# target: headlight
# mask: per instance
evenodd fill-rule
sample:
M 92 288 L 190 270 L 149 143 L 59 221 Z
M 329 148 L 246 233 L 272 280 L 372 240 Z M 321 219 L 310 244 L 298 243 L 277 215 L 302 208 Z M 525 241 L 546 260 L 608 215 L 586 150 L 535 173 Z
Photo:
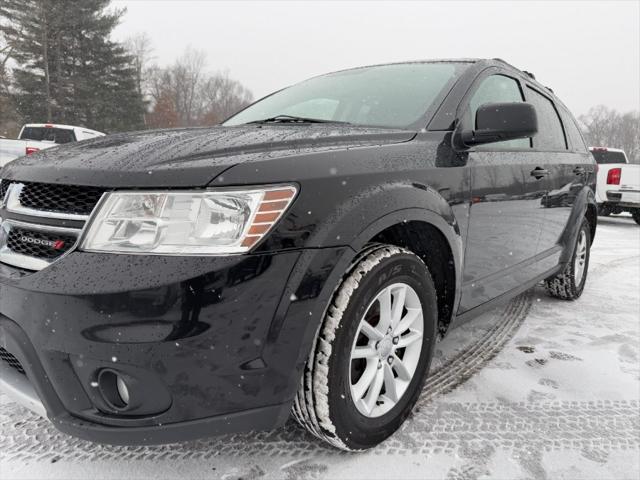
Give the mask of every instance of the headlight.
M 82 250 L 95 252 L 138 253 L 176 255 L 205 255 L 246 252 L 268 233 L 290 205 L 297 191 L 293 185 L 258 189 L 176 192 L 118 192 L 108 193 L 91 222 L 81 245 Z

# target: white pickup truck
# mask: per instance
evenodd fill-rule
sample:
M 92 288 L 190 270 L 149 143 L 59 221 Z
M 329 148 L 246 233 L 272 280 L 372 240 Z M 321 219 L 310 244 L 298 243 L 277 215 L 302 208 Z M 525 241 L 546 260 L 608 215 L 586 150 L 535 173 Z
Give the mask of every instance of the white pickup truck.
M 0 168 L 16 158 L 44 149 L 53 147 L 57 145 L 67 143 L 84 140 L 100 136 L 104 136 L 104 133 L 81 127 L 57 124 L 26 124 L 22 128 L 17 140 L 0 138 Z
M 640 165 L 630 164 L 624 151 L 619 149 L 602 147 L 589 147 L 598 165 L 596 199 L 600 214 L 605 216 L 625 212 L 631 213 L 636 223 L 640 224 Z

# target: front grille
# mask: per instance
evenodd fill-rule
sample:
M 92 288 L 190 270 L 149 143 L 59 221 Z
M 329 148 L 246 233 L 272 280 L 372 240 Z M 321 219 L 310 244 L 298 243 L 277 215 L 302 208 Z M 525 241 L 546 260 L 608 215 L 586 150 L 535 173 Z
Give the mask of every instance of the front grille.
M 12 227 L 7 238 L 7 246 L 14 253 L 50 260 L 56 259 L 72 248 L 77 239 L 75 236 L 50 232 L 31 230 L 19 227 Z
M 103 194 L 105 190 L 101 188 L 95 187 L 78 186 L 23 182 L 24 186 L 19 199 L 22 206 L 27 208 L 49 212 L 80 215 L 90 215 Z
M 0 346 L 0 361 L 4 362 L 16 370 L 21 374 L 26 375 L 26 373 L 19 360 L 12 354 L 5 349 Z
M 27 270 L 36 271 L 45 268 L 71 250 L 82 232 L 84 221 L 90 216 L 106 189 L 102 188 L 68 185 L 59 185 L 31 182 L 23 182 L 5 179 L 0 182 L 0 199 L 7 200 L 2 206 L 2 224 L 0 234 L 0 262 L 9 265 Z

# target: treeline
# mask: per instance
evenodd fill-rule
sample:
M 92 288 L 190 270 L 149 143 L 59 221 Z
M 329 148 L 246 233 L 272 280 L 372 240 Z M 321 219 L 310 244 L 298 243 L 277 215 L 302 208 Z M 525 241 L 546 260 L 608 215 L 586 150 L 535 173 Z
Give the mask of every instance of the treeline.
M 151 128 L 182 126 L 204 126 L 217 124 L 250 103 L 253 98 L 252 93 L 239 82 L 231 78 L 225 73 L 207 74 L 207 58 L 204 52 L 187 47 L 181 56 L 170 66 L 160 67 L 152 62 L 153 56 L 152 46 L 146 34 L 141 34 L 128 41 L 129 49 L 133 54 L 138 75 L 139 89 L 152 106 L 145 118 L 147 126 Z
M 154 61 L 152 45 L 146 35 L 141 34 L 124 43 L 113 41 L 110 37 L 126 10 L 110 8 L 110 0 L 0 0 L 0 135 L 13 137 L 24 122 L 50 122 L 80 125 L 109 133 L 138 129 L 214 125 L 252 102 L 252 94 L 239 82 L 230 78 L 226 73 L 208 73 L 206 55 L 189 47 L 171 66 L 159 66 Z M 592 146 L 606 146 L 624 149 L 632 162 L 640 163 L 640 115 L 638 111 L 623 113 L 598 105 L 579 118 L 587 141 Z
M 630 162 L 640 164 L 640 111 L 621 113 L 613 109 L 601 105 L 591 108 L 586 114 L 579 117 L 582 129 L 589 146 L 602 146 L 614 148 L 620 148 L 625 151 Z
M 0 0 L 0 135 L 15 136 L 22 123 L 37 122 L 65 123 L 84 126 L 109 133 L 137 129 L 216 124 L 251 101 L 252 95 L 245 87 L 225 74 L 207 74 L 205 54 L 190 49 L 170 67 L 163 67 L 152 64 L 152 47 L 144 34 L 124 43 L 113 41 L 110 37 L 126 10 L 110 8 L 110 0 Z

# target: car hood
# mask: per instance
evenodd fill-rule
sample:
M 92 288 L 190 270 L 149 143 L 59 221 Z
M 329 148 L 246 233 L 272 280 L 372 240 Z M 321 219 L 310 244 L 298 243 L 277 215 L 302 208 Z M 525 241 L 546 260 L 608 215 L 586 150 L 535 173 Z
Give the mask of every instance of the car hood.
M 299 125 L 254 125 L 166 130 L 116 134 L 54 148 L 23 157 L 7 165 L 0 173 L 1 178 L 25 181 L 110 187 L 198 187 L 205 186 L 227 169 L 239 163 L 264 161 L 285 156 L 300 155 L 336 150 L 404 142 L 412 139 L 417 132 L 409 131 L 322 124 Z

